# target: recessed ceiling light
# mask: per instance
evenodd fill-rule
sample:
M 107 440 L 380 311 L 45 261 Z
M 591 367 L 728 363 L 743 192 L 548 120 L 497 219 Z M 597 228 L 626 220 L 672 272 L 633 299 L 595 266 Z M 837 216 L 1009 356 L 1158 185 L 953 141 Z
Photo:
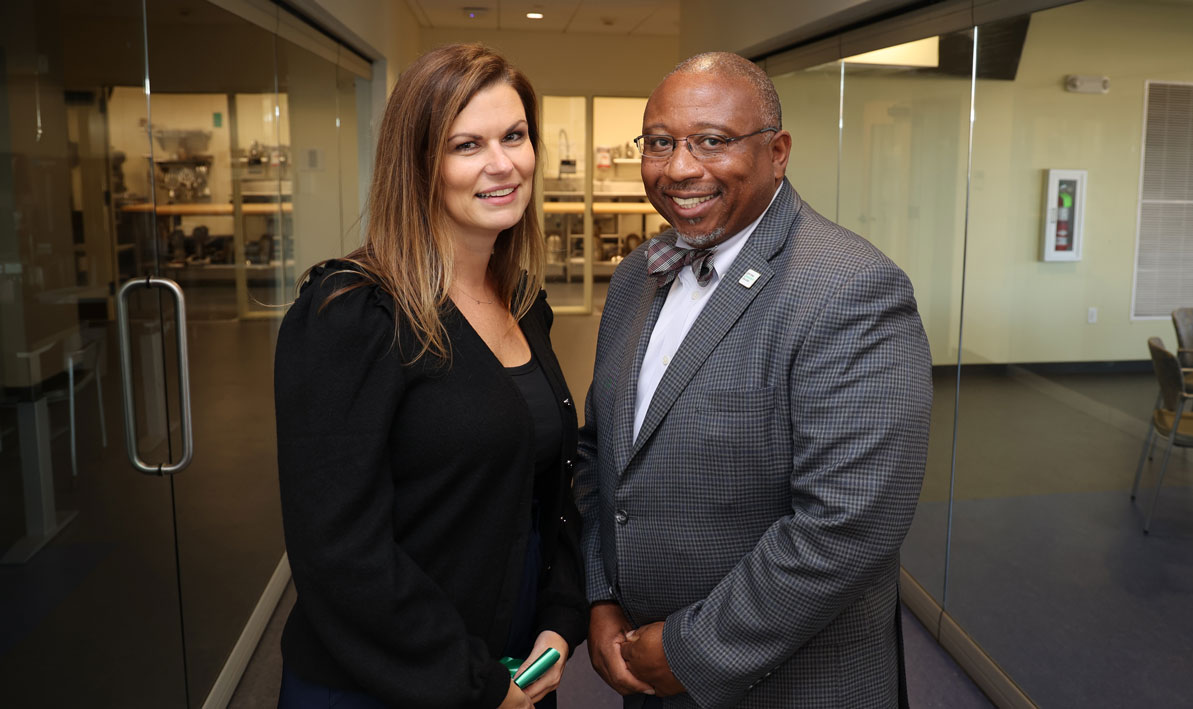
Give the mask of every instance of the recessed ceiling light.
M 543 19 L 544 16 L 542 12 L 529 12 L 525 14 L 528 19 Z
M 478 19 L 484 16 L 490 8 L 477 6 L 466 6 L 461 8 L 462 11 L 466 18 L 471 19 Z

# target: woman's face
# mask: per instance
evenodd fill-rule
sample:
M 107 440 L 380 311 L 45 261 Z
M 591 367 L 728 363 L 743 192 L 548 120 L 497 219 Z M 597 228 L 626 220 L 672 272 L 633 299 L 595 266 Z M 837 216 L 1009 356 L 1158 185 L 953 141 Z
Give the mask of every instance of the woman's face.
M 450 127 L 440 175 L 447 215 L 458 236 L 480 236 L 494 238 L 499 232 L 516 224 L 522 217 L 530 201 L 534 177 L 535 157 L 529 135 L 525 112 L 519 94 L 507 83 L 497 83 L 477 93 L 456 118 Z

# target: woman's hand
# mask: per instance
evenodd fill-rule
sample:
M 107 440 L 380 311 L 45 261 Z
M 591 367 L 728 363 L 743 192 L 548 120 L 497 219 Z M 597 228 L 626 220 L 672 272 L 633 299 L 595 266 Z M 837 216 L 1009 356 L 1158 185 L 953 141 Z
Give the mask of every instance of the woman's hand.
M 528 696 L 511 680 L 509 686 L 506 697 L 497 709 L 533 709 L 532 703 Z
M 526 692 L 532 702 L 537 702 L 557 688 L 562 677 L 563 669 L 568 657 L 569 648 L 567 643 L 559 634 L 549 630 L 545 630 L 539 634 L 532 650 L 518 670 L 518 674 L 525 670 L 536 659 L 549 648 L 555 648 L 560 654 L 559 659 L 542 675 L 526 688 Z

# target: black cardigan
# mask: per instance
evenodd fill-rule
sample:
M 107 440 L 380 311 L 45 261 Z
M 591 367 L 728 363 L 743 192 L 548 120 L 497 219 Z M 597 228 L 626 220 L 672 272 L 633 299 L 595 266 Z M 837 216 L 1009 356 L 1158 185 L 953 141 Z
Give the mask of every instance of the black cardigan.
M 497 660 L 505 645 L 521 581 L 534 477 L 532 420 L 520 392 L 486 345 L 458 311 L 449 307 L 443 315 L 452 350 L 450 366 L 430 356 L 409 364 L 417 343 L 404 324 L 394 336 L 394 300 L 373 284 L 354 289 L 323 306 L 327 295 L 361 276 L 335 271 L 348 265 L 335 263 L 315 270 L 280 327 L 275 360 L 275 397 L 283 523 L 297 599 L 283 633 L 282 648 L 286 666 L 308 681 L 364 692 L 401 707 L 498 707 L 508 690 L 509 672 Z M 579 519 L 570 492 L 576 443 L 576 411 L 549 342 L 552 313 L 542 292 L 520 325 L 556 396 L 564 425 L 558 477 L 539 489 L 543 554 L 535 632 L 554 629 L 574 648 L 586 637 L 587 616 L 578 543 Z

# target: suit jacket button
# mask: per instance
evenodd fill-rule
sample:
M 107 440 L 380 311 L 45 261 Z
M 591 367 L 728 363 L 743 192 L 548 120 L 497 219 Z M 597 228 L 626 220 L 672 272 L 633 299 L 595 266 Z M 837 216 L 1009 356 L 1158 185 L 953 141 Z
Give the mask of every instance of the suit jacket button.
M 628 514 L 623 510 L 618 509 L 615 513 L 615 519 L 617 523 L 623 525 L 627 523 L 628 519 Z

